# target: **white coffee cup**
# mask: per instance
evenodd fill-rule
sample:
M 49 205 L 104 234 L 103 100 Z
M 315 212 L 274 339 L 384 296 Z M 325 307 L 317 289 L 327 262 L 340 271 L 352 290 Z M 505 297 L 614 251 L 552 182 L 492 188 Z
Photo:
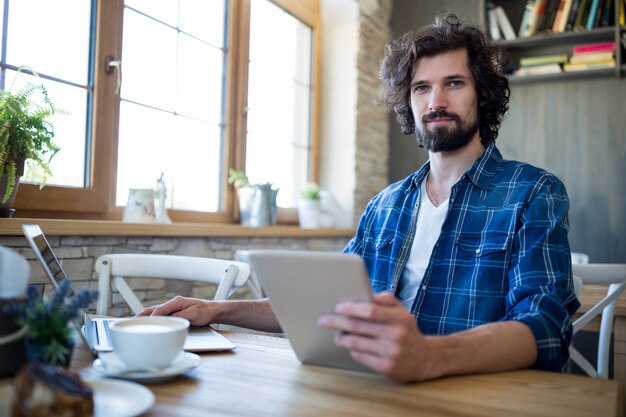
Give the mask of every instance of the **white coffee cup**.
M 183 318 L 164 316 L 156 317 L 138 317 L 111 323 L 110 329 L 113 348 L 115 353 L 128 368 L 166 368 L 182 351 L 190 323 Z

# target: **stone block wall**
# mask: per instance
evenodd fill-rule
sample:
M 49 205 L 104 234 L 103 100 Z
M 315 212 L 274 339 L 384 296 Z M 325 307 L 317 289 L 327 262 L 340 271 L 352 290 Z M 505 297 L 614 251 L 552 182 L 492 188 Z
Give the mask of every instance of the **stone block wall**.
M 67 275 L 75 282 L 75 290 L 79 291 L 83 287 L 98 288 L 98 279 L 95 269 L 95 260 L 102 255 L 112 253 L 150 253 L 234 259 L 236 250 L 255 249 L 282 249 L 324 251 L 340 251 L 350 239 L 344 238 L 247 238 L 184 237 L 180 238 L 152 237 L 48 236 L 49 242 Z M 161 303 L 178 294 L 188 296 L 212 299 L 215 293 L 216 286 L 210 284 L 152 278 L 133 278 L 128 283 L 145 306 Z M 31 283 L 41 285 L 48 293 L 52 289 L 43 269 L 26 241 L 23 237 L 0 236 L 0 245 L 11 248 L 25 257 L 31 265 Z M 113 290 L 108 314 L 115 316 L 123 316 L 131 314 L 129 308 L 117 292 Z M 254 298 L 254 294 L 248 286 L 243 286 L 231 298 Z M 95 311 L 95 304 L 91 310 Z

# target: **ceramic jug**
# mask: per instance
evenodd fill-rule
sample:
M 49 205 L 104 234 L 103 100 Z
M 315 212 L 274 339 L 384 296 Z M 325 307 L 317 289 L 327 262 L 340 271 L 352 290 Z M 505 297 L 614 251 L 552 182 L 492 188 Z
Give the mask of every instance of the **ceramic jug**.
M 238 193 L 241 223 L 244 226 L 256 227 L 271 226 L 276 223 L 276 198 L 279 190 L 273 187 L 271 183 L 259 184 L 248 185 L 239 189 Z
M 146 223 L 152 223 L 157 221 L 155 210 L 155 192 L 151 189 L 133 189 L 129 189 L 128 201 L 124 211 L 122 220 L 125 222 Z

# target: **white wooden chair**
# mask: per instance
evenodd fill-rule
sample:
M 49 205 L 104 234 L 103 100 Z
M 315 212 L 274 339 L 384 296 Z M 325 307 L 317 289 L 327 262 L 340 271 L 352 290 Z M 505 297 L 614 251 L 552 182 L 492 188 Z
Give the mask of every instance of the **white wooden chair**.
M 596 365 L 593 365 L 571 345 L 569 351 L 571 360 L 590 376 L 598 378 L 607 379 L 609 374 L 608 368 L 611 339 L 616 301 L 619 296 L 626 288 L 626 264 L 577 263 L 572 263 L 576 295 L 579 296 L 582 285 L 608 285 L 607 295 L 573 323 L 573 333 L 575 334 L 581 330 L 597 316 L 601 316 L 601 321 L 599 334 L 598 349 Z
M 110 304 L 111 292 L 111 285 L 114 285 L 134 313 L 141 311 L 144 307 L 124 278 L 137 277 L 172 279 L 212 283 L 218 286 L 213 300 L 225 300 L 238 288 L 246 283 L 250 274 L 250 267 L 247 263 L 236 261 L 208 258 L 172 255 L 152 254 L 110 254 L 100 256 L 95 262 L 95 269 L 98 274 L 98 288 L 100 295 L 95 314 L 106 315 Z

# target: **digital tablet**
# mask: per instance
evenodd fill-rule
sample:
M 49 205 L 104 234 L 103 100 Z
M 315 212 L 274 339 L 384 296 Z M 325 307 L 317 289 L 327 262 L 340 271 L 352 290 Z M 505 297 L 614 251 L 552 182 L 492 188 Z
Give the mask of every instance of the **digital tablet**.
M 289 340 L 299 360 L 303 363 L 362 371 L 373 371 L 352 359 L 347 349 L 335 346 L 333 340 L 336 331 L 320 328 L 317 324 L 317 319 L 322 315 L 333 312 L 336 304 L 341 301 L 367 301 L 373 299 L 364 262 L 358 255 L 333 252 L 296 251 L 280 250 L 252 250 L 244 252 L 243 257 L 248 260 L 270 300 L 272 308 L 282 328 Z

